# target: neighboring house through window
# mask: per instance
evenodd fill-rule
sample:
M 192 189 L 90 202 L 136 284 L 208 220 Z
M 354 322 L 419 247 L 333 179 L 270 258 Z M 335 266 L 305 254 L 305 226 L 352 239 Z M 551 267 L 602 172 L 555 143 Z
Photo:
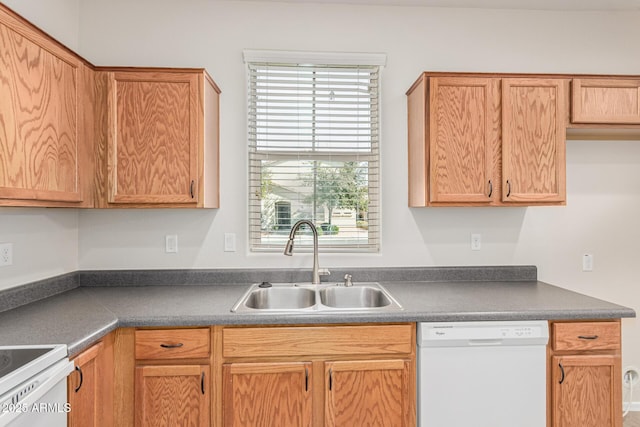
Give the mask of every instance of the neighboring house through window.
M 249 207 L 250 246 L 253 251 L 283 249 L 293 223 L 301 219 L 311 220 L 320 232 L 319 243 L 322 250 L 347 251 L 378 251 L 380 238 L 379 173 L 379 105 L 380 71 L 386 60 L 384 54 L 347 54 L 265 51 L 244 51 L 244 58 L 248 68 Z M 301 230 L 296 243 L 297 247 L 311 246 L 311 234 Z

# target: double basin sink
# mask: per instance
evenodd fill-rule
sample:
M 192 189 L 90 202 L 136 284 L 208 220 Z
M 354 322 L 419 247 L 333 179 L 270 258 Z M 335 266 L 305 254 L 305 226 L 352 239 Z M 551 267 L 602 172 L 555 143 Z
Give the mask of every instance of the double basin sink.
M 338 311 L 377 312 L 398 311 L 403 310 L 401 306 L 381 284 L 373 282 L 355 283 L 351 286 L 345 286 L 340 283 L 324 283 L 317 285 L 309 283 L 284 283 L 272 284 L 264 281 L 263 283 L 251 285 L 249 289 L 233 307 L 231 312 L 246 313 L 297 312 L 303 313 L 324 312 Z

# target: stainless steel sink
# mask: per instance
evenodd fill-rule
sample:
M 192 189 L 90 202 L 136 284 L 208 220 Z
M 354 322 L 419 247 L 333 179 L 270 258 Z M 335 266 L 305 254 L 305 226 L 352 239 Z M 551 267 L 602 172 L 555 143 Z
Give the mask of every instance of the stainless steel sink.
M 277 310 L 302 309 L 313 306 L 316 300 L 316 295 L 314 291 L 310 289 L 295 287 L 269 287 L 271 288 L 256 289 L 249 293 L 245 302 L 245 306 L 252 309 L 267 310 Z
M 391 304 L 391 299 L 380 289 L 369 286 L 363 286 L 337 287 L 337 286 L 323 289 L 319 291 L 321 303 L 326 306 L 336 308 L 374 308 L 385 307 Z
M 231 312 L 246 313 L 270 313 L 275 312 L 310 313 L 343 312 L 347 311 L 362 312 L 399 311 L 403 308 L 391 295 L 387 290 L 378 283 L 372 282 L 355 283 L 351 286 L 345 286 L 341 283 L 324 283 L 316 286 L 310 283 L 297 283 L 255 284 L 251 286 L 232 308 Z

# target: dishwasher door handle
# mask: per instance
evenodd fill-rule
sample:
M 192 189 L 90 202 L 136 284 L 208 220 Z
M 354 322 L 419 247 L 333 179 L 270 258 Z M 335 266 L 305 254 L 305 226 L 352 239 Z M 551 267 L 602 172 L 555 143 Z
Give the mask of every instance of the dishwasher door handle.
M 498 346 L 503 345 L 503 340 L 501 339 L 469 339 L 468 341 L 468 345 L 471 346 Z

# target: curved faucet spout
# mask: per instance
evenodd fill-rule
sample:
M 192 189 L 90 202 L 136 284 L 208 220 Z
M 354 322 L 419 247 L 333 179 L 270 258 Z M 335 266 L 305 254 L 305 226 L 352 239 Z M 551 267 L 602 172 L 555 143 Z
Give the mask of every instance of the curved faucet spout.
M 311 221 L 307 220 L 298 220 L 293 226 L 290 232 L 289 239 L 285 247 L 284 251 L 284 255 L 288 256 L 292 256 L 293 252 L 294 241 L 295 235 L 300 226 L 305 225 L 309 226 L 313 234 L 313 263 L 312 280 L 312 284 L 320 284 L 319 266 L 318 259 L 318 234 L 317 229 Z

